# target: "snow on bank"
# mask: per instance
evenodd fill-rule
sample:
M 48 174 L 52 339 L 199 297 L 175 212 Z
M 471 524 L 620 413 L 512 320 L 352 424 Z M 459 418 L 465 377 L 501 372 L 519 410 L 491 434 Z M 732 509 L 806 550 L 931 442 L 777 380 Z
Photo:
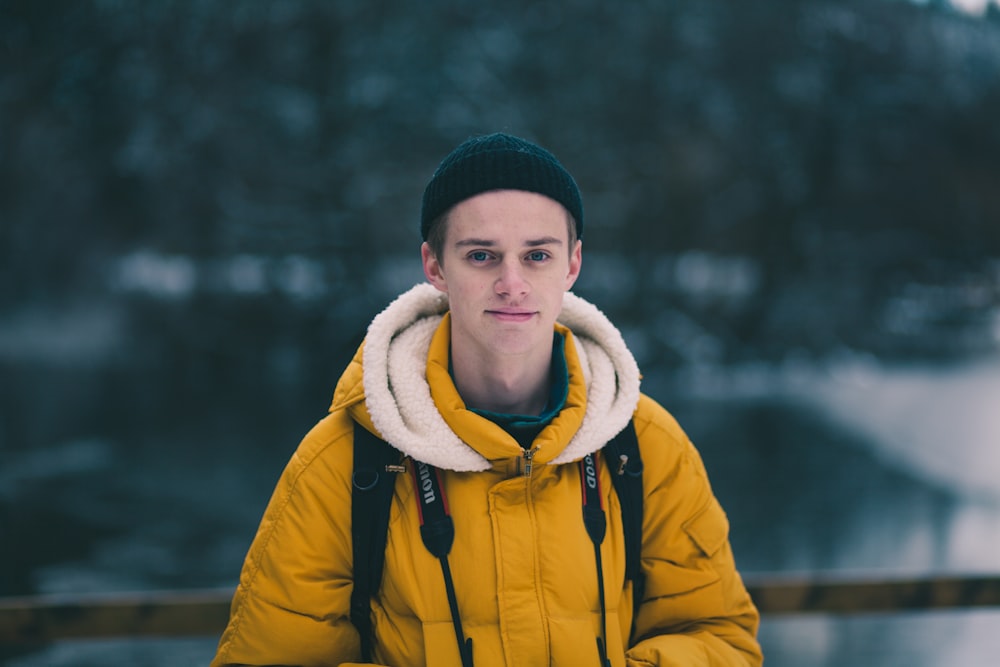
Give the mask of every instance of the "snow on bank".
M 1000 502 L 1000 357 L 948 366 L 917 365 L 887 366 L 867 357 L 831 363 L 826 369 L 799 368 L 781 374 L 779 391 L 791 400 L 805 404 L 864 438 L 881 458 L 918 476 L 961 493 Z

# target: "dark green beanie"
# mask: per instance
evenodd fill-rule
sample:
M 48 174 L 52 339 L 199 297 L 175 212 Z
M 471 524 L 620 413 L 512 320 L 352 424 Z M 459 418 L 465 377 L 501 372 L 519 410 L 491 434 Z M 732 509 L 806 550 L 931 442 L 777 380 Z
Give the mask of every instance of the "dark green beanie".
M 422 238 L 426 241 L 431 223 L 458 203 L 484 192 L 507 189 L 528 191 L 541 194 L 563 205 L 575 220 L 577 237 L 582 239 L 583 225 L 583 207 L 581 195 L 575 181 L 553 154 L 532 142 L 504 133 L 496 133 L 470 138 L 458 146 L 441 162 L 424 191 L 422 206 L 421 225 Z

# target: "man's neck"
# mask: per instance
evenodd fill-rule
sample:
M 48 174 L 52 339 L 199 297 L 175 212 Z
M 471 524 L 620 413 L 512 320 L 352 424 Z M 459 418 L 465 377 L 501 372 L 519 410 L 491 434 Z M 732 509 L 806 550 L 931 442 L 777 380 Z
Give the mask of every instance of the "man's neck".
M 539 415 L 544 410 L 548 400 L 551 380 L 550 372 L 552 353 L 550 348 L 540 359 L 523 356 L 508 356 L 486 359 L 472 354 L 466 355 L 460 350 L 452 348 L 452 373 L 459 393 L 469 408 L 504 414 Z

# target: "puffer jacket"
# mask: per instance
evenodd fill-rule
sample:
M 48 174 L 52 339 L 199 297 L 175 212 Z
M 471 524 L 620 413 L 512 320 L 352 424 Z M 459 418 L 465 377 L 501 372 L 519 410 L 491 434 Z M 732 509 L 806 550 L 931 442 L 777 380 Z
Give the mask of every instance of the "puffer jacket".
M 472 639 L 475 666 L 599 665 L 597 638 L 603 634 L 594 549 L 583 524 L 579 459 L 598 450 L 634 417 L 643 462 L 644 506 L 642 562 L 647 584 L 631 641 L 632 608 L 631 585 L 626 582 L 622 514 L 606 467 L 600 469 L 600 482 L 607 514 L 607 534 L 601 547 L 607 615 L 607 651 L 612 666 L 760 665 L 762 658 L 756 635 L 759 617 L 736 570 L 729 545 L 727 517 L 712 493 L 701 458 L 673 418 L 658 404 L 639 392 L 639 372 L 617 329 L 593 305 L 567 293 L 557 327 L 564 336 L 570 388 L 563 409 L 535 439 L 531 474 L 523 475 L 524 451 L 501 427 L 467 409 L 449 377 L 449 319 L 445 297 L 428 285 L 419 285 L 401 296 L 373 320 L 362 347 L 338 383 L 330 412 L 302 441 L 279 480 L 243 566 L 230 617 L 212 665 L 351 665 L 360 659 L 359 638 L 348 617 L 352 583 L 351 490 L 354 422 L 385 439 L 408 456 L 438 467 L 456 530 L 449 561 L 465 635 Z M 398 475 L 390 520 L 383 584 L 373 608 L 376 665 L 446 667 L 461 664 L 440 564 L 421 541 L 417 505 L 411 475 Z

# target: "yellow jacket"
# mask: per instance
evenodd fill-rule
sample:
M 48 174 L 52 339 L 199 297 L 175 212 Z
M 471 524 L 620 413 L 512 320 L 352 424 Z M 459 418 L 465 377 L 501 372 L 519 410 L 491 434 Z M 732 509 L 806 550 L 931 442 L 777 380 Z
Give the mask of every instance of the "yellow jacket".
M 351 482 L 354 421 L 380 435 L 409 456 L 438 467 L 456 530 L 449 561 L 465 634 L 472 639 L 475 666 L 599 665 L 596 639 L 602 632 L 594 550 L 582 521 L 580 466 L 571 463 L 604 446 L 634 416 L 644 467 L 644 512 L 642 562 L 647 584 L 632 644 L 628 637 L 632 619 L 631 585 L 626 583 L 621 511 L 606 467 L 600 469 L 608 525 L 601 549 L 608 623 L 608 656 L 613 666 L 760 665 L 762 660 L 756 636 L 759 617 L 734 566 L 726 516 L 714 497 L 700 457 L 674 419 L 653 400 L 639 393 L 639 373 L 618 332 L 595 307 L 568 293 L 560 320 L 570 381 L 566 406 L 536 438 L 531 476 L 521 474 L 524 451 L 502 428 L 466 409 L 448 374 L 449 320 L 445 298 L 425 284 L 401 296 L 373 321 L 364 344 L 338 383 L 330 413 L 303 440 L 280 478 L 244 564 L 228 623 L 212 665 L 350 665 L 360 659 L 359 638 L 348 617 L 352 587 Z M 373 608 L 376 664 L 445 667 L 461 664 L 440 565 L 422 544 L 411 477 L 398 475 L 390 520 L 383 584 Z

